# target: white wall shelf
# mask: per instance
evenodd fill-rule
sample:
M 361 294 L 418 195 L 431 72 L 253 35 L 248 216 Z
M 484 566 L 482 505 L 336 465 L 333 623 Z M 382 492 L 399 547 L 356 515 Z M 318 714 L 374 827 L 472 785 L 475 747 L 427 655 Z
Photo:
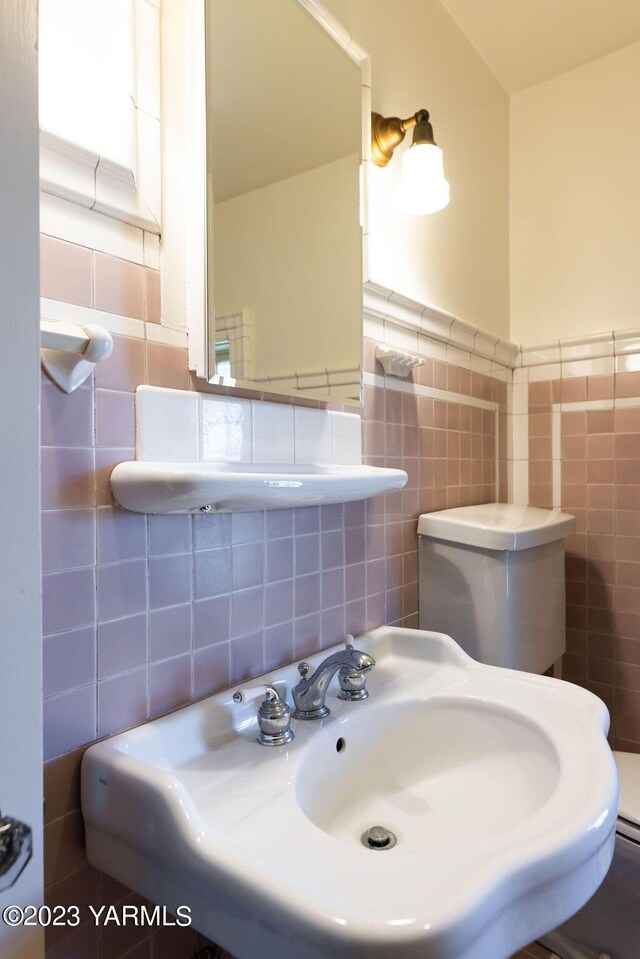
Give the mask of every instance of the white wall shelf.
M 408 476 L 403 470 L 376 468 L 362 465 L 361 422 L 359 415 L 333 411 L 146 386 L 139 386 L 136 392 L 136 460 L 118 464 L 111 475 L 111 488 L 118 503 L 128 511 L 146 513 L 193 513 L 236 512 L 329 504 L 360 500 L 405 486 Z
M 395 489 L 400 489 L 407 483 L 407 474 L 401 470 L 359 466 L 236 463 L 220 462 L 155 462 L 133 461 L 119 464 L 111 474 L 111 487 L 117 502 L 127 510 L 143 513 L 198 513 L 237 512 L 331 504 L 365 499 Z

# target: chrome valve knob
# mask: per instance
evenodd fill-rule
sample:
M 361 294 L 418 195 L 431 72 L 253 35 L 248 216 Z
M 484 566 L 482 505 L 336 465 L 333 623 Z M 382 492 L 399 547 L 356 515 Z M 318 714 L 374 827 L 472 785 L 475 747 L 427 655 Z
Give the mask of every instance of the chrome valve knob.
M 367 699 L 369 693 L 365 686 L 367 676 L 365 671 L 353 667 L 343 666 L 339 671 L 338 675 L 340 688 L 338 698 L 342 700 L 353 701 L 357 701 Z
M 368 698 L 369 692 L 365 687 L 368 669 L 362 669 L 349 665 L 345 665 L 340 668 L 338 675 L 340 688 L 338 695 L 338 699 L 349 701 L 360 701 Z M 353 648 L 352 642 L 354 637 L 348 634 L 345 645 L 347 650 L 352 652 Z
M 290 708 L 274 687 L 266 685 L 266 696 L 258 711 L 258 723 L 260 731 L 258 738 L 259 743 L 266 746 L 277 746 L 286 744 L 292 741 L 294 734 L 290 727 L 291 712 Z

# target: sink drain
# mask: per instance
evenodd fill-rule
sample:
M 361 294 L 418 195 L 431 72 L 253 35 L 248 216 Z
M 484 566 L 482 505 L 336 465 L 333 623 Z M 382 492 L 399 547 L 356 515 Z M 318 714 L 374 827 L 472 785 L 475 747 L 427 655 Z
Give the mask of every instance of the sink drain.
M 382 826 L 376 825 L 367 830 L 362 834 L 361 839 L 362 844 L 367 848 L 379 851 L 387 850 L 392 848 L 397 844 L 397 839 L 394 833 Z

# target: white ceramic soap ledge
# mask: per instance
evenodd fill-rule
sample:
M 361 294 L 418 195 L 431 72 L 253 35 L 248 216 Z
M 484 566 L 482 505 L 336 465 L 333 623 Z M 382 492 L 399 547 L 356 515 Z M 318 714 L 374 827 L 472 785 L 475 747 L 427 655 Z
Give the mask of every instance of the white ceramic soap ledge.
M 407 482 L 407 473 L 401 470 L 378 468 L 360 465 L 266 464 L 249 463 L 175 462 L 166 463 L 134 461 L 120 463 L 111 474 L 111 487 L 117 502 L 126 509 L 134 512 L 158 514 L 238 512 L 326 505 L 361 500 L 393 490 L 400 490 Z
M 361 420 L 359 415 L 207 394 L 142 386 L 136 392 L 136 461 L 119 464 L 112 473 L 111 483 L 115 498 L 126 509 L 141 513 L 228 512 L 328 504 L 360 500 L 405 486 L 408 475 L 403 471 L 361 466 Z

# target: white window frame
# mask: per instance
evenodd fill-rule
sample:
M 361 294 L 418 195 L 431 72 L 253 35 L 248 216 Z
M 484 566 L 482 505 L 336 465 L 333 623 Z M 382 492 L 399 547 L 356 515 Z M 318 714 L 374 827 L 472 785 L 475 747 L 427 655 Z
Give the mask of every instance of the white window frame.
M 115 162 L 61 136 L 54 130 L 40 129 L 40 187 L 41 191 L 130 224 L 154 234 L 161 233 L 161 155 L 160 100 L 160 17 L 159 0 L 131 0 L 133 37 L 135 89 L 131 91 L 134 134 L 134 154 L 131 166 Z

